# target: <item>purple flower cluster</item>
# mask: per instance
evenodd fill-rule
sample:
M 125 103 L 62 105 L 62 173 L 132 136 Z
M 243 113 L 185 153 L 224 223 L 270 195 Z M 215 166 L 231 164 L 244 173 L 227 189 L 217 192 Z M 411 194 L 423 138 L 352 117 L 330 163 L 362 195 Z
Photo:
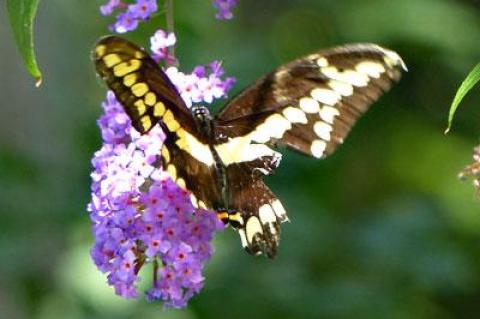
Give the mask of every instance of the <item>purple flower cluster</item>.
M 124 33 L 135 30 L 137 28 L 139 21 L 148 19 L 152 14 L 158 10 L 157 0 L 136 0 L 136 2 L 132 4 L 125 3 L 121 0 L 108 0 L 108 2 L 100 7 L 101 13 L 105 16 L 111 15 L 116 10 L 122 11 L 117 15 L 115 23 L 111 27 L 112 30 L 119 33 Z M 213 5 L 217 10 L 216 18 L 220 20 L 228 20 L 233 18 L 232 9 L 237 4 L 237 0 L 213 0 Z
M 170 67 L 164 70 L 181 95 L 185 102 L 189 107 L 196 103 L 204 102 L 210 104 L 215 99 L 226 97 L 229 91 L 235 83 L 235 78 L 229 76 L 223 80 L 224 71 L 219 61 L 213 61 L 207 66 L 197 66 L 191 73 L 187 74 L 181 72 L 175 67 Z M 168 65 L 177 60 L 168 52 L 168 48 L 174 46 L 176 42 L 176 36 L 172 33 L 168 33 L 160 29 L 150 38 L 152 55 L 157 62 L 165 61 Z
M 114 287 L 117 294 L 126 298 L 134 298 L 138 296 L 137 284 L 140 280 L 139 273 L 140 269 L 148 264 L 152 265 L 153 277 L 153 286 L 147 293 L 148 300 L 163 300 L 166 307 L 184 307 L 189 299 L 202 288 L 204 281 L 202 271 L 205 264 L 212 255 L 211 241 L 215 233 L 223 229 L 223 225 L 217 218 L 215 213 L 193 207 L 189 193 L 181 188 L 165 175 L 159 164 L 158 154 L 165 137 L 159 126 L 152 129 L 148 134 L 141 136 L 132 128 L 130 120 L 112 93 L 108 92 L 106 100 L 103 104 L 104 113 L 98 121 L 104 143 L 101 149 L 96 152 L 92 162 L 94 169 L 92 173 L 92 199 L 88 207 L 93 225 L 95 244 L 90 253 L 98 268 L 103 272 L 108 274 L 108 283 Z
M 189 108 L 192 104 L 203 102 L 211 104 L 214 99 L 222 98 L 227 96 L 228 91 L 232 88 L 235 83 L 235 78 L 231 77 L 227 77 L 224 81 L 221 78 L 225 72 L 218 61 L 214 61 L 207 66 L 197 66 L 191 73 L 187 74 L 181 72 L 175 67 L 170 67 L 165 71 L 174 84 Z
M 237 0 L 213 0 L 213 4 L 214 6 L 218 11 L 216 15 L 216 18 L 220 20 L 228 20 L 233 18 L 232 9 L 232 7 L 236 5 L 237 4 Z
M 204 282 L 202 272 L 206 262 L 211 258 L 213 250 L 211 242 L 215 233 L 222 230 L 224 226 L 214 212 L 194 208 L 191 201 L 191 194 L 174 183 L 161 167 L 159 155 L 165 136 L 158 124 L 147 134 L 141 135 L 132 127 L 130 119 L 111 91 L 102 105 L 104 113 L 97 122 L 101 130 L 103 145 L 92 160 L 94 170 L 91 174 L 92 182 L 92 198 L 88 208 L 93 225 L 95 243 L 91 251 L 92 258 L 99 269 L 107 275 L 109 284 L 114 287 L 116 294 L 126 298 L 138 298 L 138 283 L 141 279 L 139 274 L 141 269 L 150 266 L 153 273 L 152 288 L 146 292 L 147 299 L 164 301 L 164 306 L 178 308 L 186 306 L 188 300 L 202 289 Z M 231 76 L 223 79 L 224 71 L 219 62 L 215 61 L 206 66 L 198 66 L 189 74 L 182 73 L 175 67 L 170 67 L 165 70 L 188 106 L 201 102 L 212 103 L 214 99 L 225 97 L 235 82 Z M 115 32 L 124 33 L 136 29 L 140 21 L 146 20 L 159 9 L 156 0 L 110 0 L 99 9 L 104 16 L 116 14 L 116 22 L 109 27 Z M 152 56 L 158 63 L 165 62 L 167 66 L 175 65 L 177 61 L 172 52 L 176 41 L 175 34 L 158 30 L 151 39 Z M 232 16 L 231 9 L 236 0 L 213 1 L 219 11 L 216 18 L 229 20 Z
M 155 12 L 158 10 L 157 1 L 155 0 L 137 0 L 133 3 L 129 4 L 125 3 L 120 0 L 109 0 L 106 4 L 100 7 L 101 13 L 106 16 L 111 14 L 117 9 L 121 11 L 116 18 L 116 22 L 109 28 L 118 33 L 125 33 L 133 30 L 137 28 L 139 21 L 146 20 Z

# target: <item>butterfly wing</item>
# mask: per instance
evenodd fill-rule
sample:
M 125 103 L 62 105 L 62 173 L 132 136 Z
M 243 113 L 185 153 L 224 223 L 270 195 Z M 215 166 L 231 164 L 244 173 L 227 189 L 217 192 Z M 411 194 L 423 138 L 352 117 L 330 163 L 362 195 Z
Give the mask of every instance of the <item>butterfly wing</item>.
M 251 175 L 249 168 L 244 166 L 253 166 L 253 163 L 245 163 L 227 166 L 227 172 L 228 180 L 233 181 L 229 187 L 229 208 L 236 213 L 228 217 L 233 219 L 232 226 L 237 229 L 241 239 L 242 246 L 251 254 L 256 255 L 264 253 L 270 258 L 275 257 L 279 243 L 280 235 L 280 224 L 288 219 L 282 204 L 268 187 L 264 183 L 258 175 Z M 259 167 L 264 166 L 261 163 Z
M 166 136 L 161 152 L 162 162 L 166 171 L 178 185 L 193 193 L 192 202 L 203 208 L 212 208 L 219 205 L 220 198 L 216 186 L 217 179 L 213 156 L 209 148 L 207 139 L 197 127 L 195 120 L 176 89 L 167 76 L 156 63 L 143 49 L 128 41 L 118 37 L 110 36 L 100 40 L 96 45 L 92 55 L 98 73 L 105 81 L 122 105 L 129 116 L 135 129 L 142 134 L 146 133 L 157 123 L 161 124 Z
M 96 45 L 92 55 L 97 71 L 120 102 L 131 119 L 135 129 L 142 134 L 148 132 L 160 119 L 168 127 L 169 131 L 175 131 L 179 126 L 187 127 L 191 130 L 196 128 L 194 120 L 190 112 L 174 86 L 157 64 L 142 48 L 120 37 L 108 36 L 100 40 Z
M 391 87 L 392 83 L 400 79 L 402 69 L 407 70 L 404 63 L 397 53 L 372 44 L 354 44 L 321 51 L 291 62 L 279 68 L 258 81 L 227 104 L 217 115 L 218 125 L 222 135 L 231 138 L 249 135 L 253 143 L 264 143 L 274 145 L 285 145 L 300 152 L 320 158 L 332 153 L 343 141 L 356 121 L 369 107 L 376 100 Z
M 245 248 L 251 253 L 256 254 L 264 252 L 270 257 L 274 257 L 279 241 L 280 223 L 288 219 L 281 203 L 269 189 L 260 181 L 262 176 L 271 174 L 279 164 L 280 155 L 268 146 L 284 145 L 305 154 L 320 158 L 332 153 L 344 139 L 361 114 L 400 78 L 402 69 L 406 69 L 402 60 L 396 53 L 372 44 L 356 44 L 325 50 L 291 62 L 279 68 L 258 81 L 228 103 L 218 114 L 215 122 L 216 142 L 215 149 L 223 163 L 227 166 L 229 180 L 233 181 L 229 189 L 229 208 L 239 212 L 240 217 L 235 216 L 236 225 Z

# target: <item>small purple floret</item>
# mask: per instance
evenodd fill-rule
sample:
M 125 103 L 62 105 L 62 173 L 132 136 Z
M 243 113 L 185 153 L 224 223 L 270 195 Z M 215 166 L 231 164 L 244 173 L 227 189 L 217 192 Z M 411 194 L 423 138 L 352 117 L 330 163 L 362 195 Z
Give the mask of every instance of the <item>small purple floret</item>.
M 176 58 L 169 53 L 168 48 L 174 46 L 176 42 L 176 38 L 174 33 L 168 33 L 161 29 L 160 29 L 155 32 L 155 34 L 150 38 L 152 55 L 155 61 L 159 62 L 163 60 L 168 64 L 173 64 L 176 62 Z
M 222 80 L 221 76 L 225 73 L 219 61 L 213 61 L 208 67 L 204 66 L 196 66 L 191 74 L 186 74 L 173 67 L 168 68 L 166 72 L 170 79 L 176 87 L 185 102 L 189 107 L 196 103 L 200 103 L 204 102 L 210 104 L 216 99 L 227 97 L 229 91 L 233 86 L 235 82 L 235 78 L 231 77 Z
M 138 20 L 131 12 L 127 11 L 127 12 L 120 13 L 117 17 L 117 20 L 113 26 L 111 27 L 115 32 L 120 33 L 124 33 L 135 30 L 137 28 L 138 24 Z
M 100 6 L 100 10 L 102 14 L 102 15 L 107 16 L 112 14 L 115 9 L 121 6 L 121 1 L 119 0 L 110 0 L 104 5 Z
M 156 0 L 137 0 L 137 2 L 128 6 L 128 11 L 135 17 L 144 20 L 149 19 L 150 15 L 157 11 L 158 8 Z
M 213 4 L 214 6 L 218 11 L 216 15 L 216 18 L 220 20 L 228 20 L 233 18 L 232 9 L 237 3 L 237 0 L 213 0 Z
M 140 22 L 149 19 L 151 15 L 155 13 L 158 9 L 157 0 L 138 0 L 134 3 L 129 4 L 125 3 L 120 0 L 109 0 L 106 4 L 101 6 L 100 9 L 102 15 L 107 16 L 112 14 L 117 8 L 121 12 L 116 16 L 116 20 L 114 24 L 110 26 L 110 29 L 118 33 L 124 33 L 135 30 Z

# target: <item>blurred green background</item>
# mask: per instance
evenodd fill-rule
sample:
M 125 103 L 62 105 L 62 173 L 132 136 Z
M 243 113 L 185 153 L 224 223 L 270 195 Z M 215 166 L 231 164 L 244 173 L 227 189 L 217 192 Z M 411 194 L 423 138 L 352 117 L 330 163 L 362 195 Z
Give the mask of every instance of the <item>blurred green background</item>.
M 93 242 L 85 206 L 89 200 L 90 157 L 102 142 L 95 122 L 106 90 L 96 77 L 89 57 L 90 49 L 97 38 L 107 33 L 107 26 L 112 20 L 101 17 L 97 8 L 105 1 L 77 1 L 51 0 L 40 3 L 36 27 L 36 42 L 40 65 L 44 72 L 44 85 L 37 90 L 26 72 L 14 45 L 4 8 L 0 11 L 0 318 L 16 319 L 99 318 L 289 318 L 480 318 L 480 203 L 470 182 L 461 183 L 456 175 L 469 161 L 480 130 L 480 91 L 476 88 L 463 103 L 450 136 L 443 136 L 448 107 L 459 84 L 474 64 L 480 61 L 480 2 L 444 0 L 290 0 L 241 0 L 232 22 L 216 21 L 210 0 L 175 0 L 178 57 L 184 71 L 217 58 L 223 59 L 227 74 L 238 77 L 236 92 L 279 64 L 322 47 L 361 41 L 375 42 L 395 50 L 403 56 L 410 70 L 398 85 L 369 111 L 359 122 L 344 145 L 334 155 L 323 161 L 317 161 L 287 151 L 278 173 L 266 181 L 282 200 L 289 213 L 292 223 L 284 225 L 279 255 L 275 261 L 250 257 L 242 251 L 236 234 L 228 230 L 215 239 L 216 253 L 206 268 L 206 287 L 185 310 L 164 311 L 158 304 L 148 304 L 145 300 L 129 301 L 116 297 L 90 259 L 89 250 Z M 158 17 L 127 36 L 144 45 L 156 27 L 163 26 L 163 17 Z

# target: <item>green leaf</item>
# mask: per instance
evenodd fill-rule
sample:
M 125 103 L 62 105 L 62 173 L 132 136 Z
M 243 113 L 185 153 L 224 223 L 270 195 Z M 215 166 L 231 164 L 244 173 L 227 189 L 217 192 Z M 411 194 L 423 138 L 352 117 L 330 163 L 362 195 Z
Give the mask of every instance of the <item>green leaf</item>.
M 6 0 L 7 11 L 14 36 L 18 48 L 29 72 L 36 80 L 36 86 L 40 85 L 42 80 L 42 76 L 37 64 L 35 56 L 33 40 L 33 25 L 38 6 L 39 0 Z
M 480 79 L 480 64 L 479 62 L 467 76 L 462 83 L 457 91 L 450 108 L 448 122 L 448 126 L 445 131 L 445 135 L 449 132 L 452 124 L 455 113 L 459 105 L 465 96 L 477 83 Z

